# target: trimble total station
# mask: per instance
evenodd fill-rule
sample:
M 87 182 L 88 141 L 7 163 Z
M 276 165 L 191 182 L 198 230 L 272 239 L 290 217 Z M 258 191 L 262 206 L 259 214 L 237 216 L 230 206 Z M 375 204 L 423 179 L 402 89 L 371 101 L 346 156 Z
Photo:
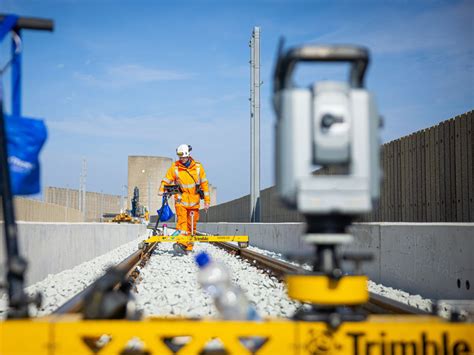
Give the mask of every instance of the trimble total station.
M 277 115 L 276 136 L 276 178 L 278 192 L 285 203 L 301 212 L 306 217 L 307 229 L 304 241 L 315 246 L 315 253 L 308 256 L 314 272 L 306 274 L 289 275 L 287 279 L 290 296 L 301 301 L 315 305 L 310 311 L 300 312 L 297 317 L 310 320 L 326 320 L 336 326 L 343 320 L 355 320 L 363 318 L 363 314 L 356 310 L 349 312 L 347 307 L 340 313 L 338 306 L 356 306 L 368 301 L 367 276 L 346 274 L 342 269 L 342 259 L 358 262 L 370 259 L 370 255 L 356 254 L 341 255 L 337 250 L 339 245 L 351 242 L 352 236 L 346 233 L 346 229 L 357 215 L 369 212 L 379 197 L 380 172 L 379 159 L 379 128 L 381 119 L 377 111 L 373 96 L 364 88 L 364 76 L 369 59 L 367 50 L 359 47 L 321 46 L 303 46 L 291 49 L 279 55 L 274 76 L 274 107 Z M 347 62 L 350 66 L 350 76 L 347 82 L 325 81 L 313 84 L 307 88 L 296 87 L 293 83 L 293 73 L 300 62 L 318 63 L 323 62 Z M 322 171 L 336 170 L 339 174 L 331 175 L 321 174 L 318 169 Z

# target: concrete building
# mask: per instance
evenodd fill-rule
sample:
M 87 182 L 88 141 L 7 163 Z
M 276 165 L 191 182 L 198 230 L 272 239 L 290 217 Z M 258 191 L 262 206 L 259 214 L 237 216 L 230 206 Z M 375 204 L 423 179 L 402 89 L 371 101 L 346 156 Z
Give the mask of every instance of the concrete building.
M 139 191 L 139 198 L 140 204 L 148 208 L 152 215 L 156 214 L 156 210 L 161 207 L 161 199 L 158 195 L 159 186 L 169 167 L 171 166 L 173 159 L 167 157 L 147 156 L 128 156 L 128 186 L 127 209 L 131 209 L 131 200 L 133 196 L 134 187 L 138 187 Z M 210 190 L 211 206 L 217 205 L 217 189 L 210 184 Z M 174 199 L 170 199 L 170 206 L 174 209 Z M 201 200 L 201 206 L 204 204 Z

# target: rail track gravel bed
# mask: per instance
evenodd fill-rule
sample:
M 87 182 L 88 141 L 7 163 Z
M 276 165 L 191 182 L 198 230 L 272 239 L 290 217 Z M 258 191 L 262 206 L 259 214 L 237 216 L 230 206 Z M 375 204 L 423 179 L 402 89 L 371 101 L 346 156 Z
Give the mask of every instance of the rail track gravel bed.
M 244 289 L 250 301 L 254 303 L 261 316 L 282 317 L 289 317 L 301 304 L 288 298 L 284 284 L 280 281 L 283 272 L 293 272 L 301 268 L 297 264 L 285 262 L 280 255 L 253 247 L 239 251 L 236 246 L 227 245 L 223 251 L 224 244 L 220 243 L 216 246 L 205 243 L 197 243 L 194 252 L 189 255 L 176 255 L 172 249 L 172 243 L 160 243 L 145 267 L 141 268 L 140 281 L 136 286 L 138 307 L 147 315 L 164 315 L 188 317 L 213 317 L 218 316 L 212 301 L 201 289 L 197 283 L 197 267 L 194 261 L 194 254 L 205 250 L 213 258 L 226 264 L 230 269 L 234 282 Z M 145 237 L 141 237 L 91 261 L 55 275 L 50 275 L 44 280 L 27 288 L 28 293 L 40 291 L 44 294 L 43 307 L 32 314 L 40 316 L 51 313 L 67 300 L 86 288 L 93 280 L 97 278 L 112 264 L 116 264 L 137 250 L 138 243 Z M 372 291 L 370 305 L 366 308 L 373 313 L 421 313 L 416 307 L 393 300 Z M 0 317 L 5 316 L 6 296 L 0 299 Z M 372 283 L 369 287 L 379 286 Z

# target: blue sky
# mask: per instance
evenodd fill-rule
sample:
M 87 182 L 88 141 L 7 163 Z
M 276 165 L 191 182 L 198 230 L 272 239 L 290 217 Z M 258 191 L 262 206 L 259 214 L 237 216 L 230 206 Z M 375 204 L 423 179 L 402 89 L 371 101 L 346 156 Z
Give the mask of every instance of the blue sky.
M 127 155 L 153 155 L 173 157 L 177 144 L 186 143 L 192 144 L 195 157 L 204 164 L 210 180 L 218 189 L 218 202 L 226 202 L 249 192 L 249 41 L 253 26 L 261 26 L 262 90 L 261 187 L 273 185 L 273 136 L 274 116 L 271 105 L 271 80 L 278 40 L 283 35 L 288 46 L 306 43 L 337 44 L 356 44 L 369 47 L 372 57 L 366 80 L 367 88 L 374 93 L 385 122 L 382 139 L 388 141 L 432 125 L 472 109 L 474 105 L 474 1 L 289 1 L 171 1 L 1 0 L 0 12 L 54 19 L 54 33 L 24 31 L 23 113 L 28 116 L 46 118 L 50 137 L 42 153 L 43 185 L 78 188 L 82 157 L 88 161 L 87 187 L 89 191 L 120 194 L 127 181 Z M 341 79 L 346 70 L 340 64 L 316 69 L 304 66 L 297 70 L 297 82 L 303 85 L 319 79 Z M 9 42 L 0 47 L 0 64 L 9 59 Z M 3 79 L 7 100 L 9 96 L 9 71 Z

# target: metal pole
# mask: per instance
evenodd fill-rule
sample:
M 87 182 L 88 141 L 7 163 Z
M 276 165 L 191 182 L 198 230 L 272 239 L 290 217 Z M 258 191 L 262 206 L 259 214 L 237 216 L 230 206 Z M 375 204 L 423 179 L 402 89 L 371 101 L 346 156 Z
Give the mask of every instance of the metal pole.
M 1 203 L 3 215 L 3 220 L 4 236 L 6 251 L 6 278 L 8 286 L 8 296 L 10 309 L 8 312 L 8 318 L 23 318 L 28 317 L 28 308 L 27 297 L 23 289 L 24 285 L 24 277 L 27 266 L 26 260 L 21 257 L 19 252 L 18 233 L 17 225 L 15 219 L 15 214 L 12 191 L 11 190 L 10 171 L 8 163 L 7 142 L 4 119 L 2 94 L 0 91 L 0 163 L 1 167 L 0 172 L 0 181 Z
M 80 182 L 78 192 L 78 208 L 81 212 L 82 210 L 82 178 L 82 172 L 81 170 L 80 178 Z
M 84 217 L 84 220 L 86 220 L 86 185 L 87 167 L 87 163 L 85 158 L 83 158 L 82 165 L 81 176 L 80 181 L 81 181 L 80 185 L 79 196 L 79 208 L 82 212 Z
M 148 179 L 147 182 L 148 183 L 147 188 L 147 195 L 148 193 L 147 200 L 147 207 L 149 212 L 151 209 L 151 186 L 150 177 L 148 174 L 147 179 Z
M 65 199 L 66 199 L 65 206 L 66 206 L 65 213 L 65 222 L 69 222 L 69 218 L 68 214 L 69 210 L 69 189 L 68 184 L 65 191 L 66 194 Z
M 254 69 L 253 62 L 254 54 L 254 38 L 252 34 L 249 44 L 250 50 L 250 99 L 249 97 L 250 105 L 250 217 L 249 215 L 250 221 L 253 221 L 255 203 L 254 202 L 255 198 L 254 185 L 254 176 L 253 172 L 254 164 L 254 139 L 253 141 L 254 133 L 254 126 L 253 122 L 254 116 Z
M 254 106 L 255 144 L 255 182 L 255 195 L 254 222 L 260 222 L 260 82 L 260 27 L 255 27 L 254 31 L 255 43 L 254 54 L 255 52 L 254 67 L 255 65 L 254 74 L 254 81 L 255 85 L 254 94 Z
M 251 51 L 251 118 L 251 135 L 250 139 L 251 143 L 251 175 L 250 218 L 251 222 L 260 222 L 260 83 L 260 27 L 254 27 L 250 43 Z

